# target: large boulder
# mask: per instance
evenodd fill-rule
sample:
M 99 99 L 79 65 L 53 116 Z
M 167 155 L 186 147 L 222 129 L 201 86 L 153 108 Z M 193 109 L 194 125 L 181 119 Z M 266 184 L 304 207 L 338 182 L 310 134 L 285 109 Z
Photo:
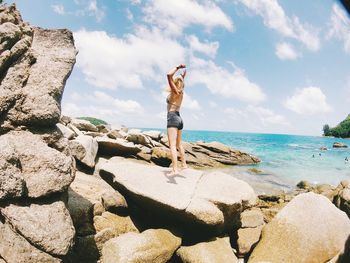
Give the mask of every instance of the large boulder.
M 192 152 L 206 153 L 209 157 L 222 164 L 234 165 L 253 164 L 260 162 L 258 158 L 251 155 L 232 148 L 219 142 L 214 141 L 207 143 L 202 142 L 198 142 L 192 145 Z M 209 153 L 206 151 L 205 150 L 209 150 Z
M 107 133 L 107 137 L 108 137 L 112 139 L 122 138 L 123 139 L 127 137 L 127 133 L 121 132 L 123 131 L 112 129 L 114 130 L 112 130 Z
M 1 213 L 9 224 L 32 244 L 49 254 L 60 256 L 66 255 L 73 244 L 73 240 L 75 233 L 72 221 L 68 211 L 62 201 L 58 201 L 50 204 L 30 204 L 29 206 L 23 205 L 17 205 L 11 204 L 1 209 Z
M 338 209 L 324 196 L 310 192 L 298 195 L 279 212 L 271 222 L 264 227 L 261 240 L 253 251 L 249 259 L 248 263 L 261 262 L 263 261 L 268 262 L 326 262 L 334 257 L 343 250 L 346 242 L 350 234 L 350 221 L 346 214 Z
M 146 135 L 152 139 L 158 141 L 160 140 L 161 136 L 161 132 L 156 130 L 151 130 L 147 131 L 143 131 L 142 133 Z
M 244 255 L 250 252 L 253 248 L 258 242 L 260 238 L 263 226 L 261 224 L 260 226 L 254 227 L 244 228 L 240 228 L 237 233 L 238 237 L 237 241 L 238 251 L 240 255 Z
M 19 125 L 35 126 L 53 126 L 59 121 L 60 115 L 60 103 L 65 83 L 72 70 L 75 60 L 76 50 L 74 46 L 73 33 L 66 29 L 50 30 L 38 28 L 30 29 L 22 27 L 22 33 L 23 37 L 14 45 L 10 51 L 13 54 L 9 61 L 2 62 L 0 74 L 2 79 L 0 87 L 0 114 L 2 114 L 2 122 L 0 130 L 7 130 Z
M 134 155 L 141 151 L 140 147 L 138 147 L 133 143 L 126 140 L 120 138 L 114 139 L 113 139 L 106 137 L 97 137 L 96 140 L 97 138 L 98 145 L 101 152 L 107 154 L 125 156 Z
M 140 262 L 147 263 L 167 263 L 177 249 L 181 244 L 181 239 L 175 236 L 167 230 L 163 229 L 149 229 L 140 234 L 136 233 L 128 233 L 115 238 L 111 239 L 104 244 L 102 251 L 102 263 L 109 263 L 120 262 L 131 263 L 136 263 Z
M 229 240 L 225 240 L 225 238 L 214 238 L 216 239 L 206 242 L 201 242 L 191 246 L 183 246 L 178 249 L 176 253 L 181 260 L 181 262 L 188 263 L 220 263 L 227 262 L 234 263 L 239 261 L 233 252 L 232 248 L 231 248 Z
M 7 161 L 2 159 L 0 159 L 0 200 L 18 198 L 25 194 L 25 183 L 23 179 L 20 174 L 20 171 L 16 168 L 18 167 L 9 167 L 9 165 Z
M 90 136 L 84 135 L 79 135 L 73 140 L 69 141 L 69 145 L 73 156 L 84 164 L 91 168 L 95 167 L 95 161 L 98 150 L 98 144 L 96 140 Z
M 105 210 L 102 204 L 103 200 L 102 199 L 103 196 L 114 196 L 116 199 L 113 207 L 111 204 L 110 206 L 104 205 L 111 210 L 125 209 L 127 206 L 125 199 L 108 184 L 103 180 L 97 177 L 85 174 L 78 171 L 74 180 L 70 186 L 68 193 L 68 208 L 78 235 L 82 236 L 84 235 L 93 234 L 97 231 L 93 225 L 93 219 L 94 213 L 97 208 L 101 209 L 100 216 Z M 108 201 L 110 205 L 112 201 Z
M 8 224 L 4 224 L 0 222 L 0 254 L 3 259 L 7 262 L 26 263 L 36 263 L 41 262 L 54 263 L 58 263 L 62 262 L 62 260 L 42 251 L 38 249 L 26 240 L 25 238 L 18 234 L 16 234 Z
M 255 209 L 247 210 L 243 211 L 240 216 L 240 222 L 241 228 L 237 232 L 238 239 L 237 240 L 237 245 L 239 254 L 242 255 L 248 254 L 258 242 L 260 238 L 262 230 L 264 223 L 264 219 L 263 214 L 260 209 L 253 208 Z
M 230 153 L 231 150 L 230 147 L 219 142 L 215 141 L 207 143 L 201 142 L 197 142 L 197 145 L 201 146 L 214 152 L 221 153 Z
M 104 212 L 101 216 L 95 216 L 94 219 L 94 226 L 97 232 L 99 232 L 105 229 L 110 229 L 110 230 L 113 234 L 115 237 L 129 232 L 139 232 L 138 230 L 129 216 L 122 216 L 108 212 Z
M 338 142 L 334 142 L 333 147 L 334 148 L 347 148 L 348 146 L 343 143 Z
M 350 219 L 350 188 L 343 188 L 336 197 L 336 204 L 338 208 L 345 212 L 348 216 Z
M 151 141 L 149 137 L 140 132 L 129 132 L 126 138 L 127 140 L 136 144 L 147 145 L 145 146 L 150 145 Z
M 98 128 L 94 125 L 88 121 L 87 120 L 79 119 L 71 119 L 71 121 L 70 123 L 78 129 L 81 130 L 85 131 L 98 132 Z
M 13 131 L 1 136 L 0 139 L 0 176 L 12 175 L 9 180 L 16 182 L 3 184 L 0 191 L 3 196 L 13 195 L 18 196 L 39 197 L 46 196 L 52 193 L 65 191 L 73 180 L 75 172 L 72 168 L 72 158 L 47 145 L 39 135 L 35 135 L 28 131 Z M 21 182 L 25 182 L 25 187 L 21 187 Z M 4 189 L 5 186 L 14 188 Z
M 106 211 L 114 212 L 116 213 L 125 211 L 128 206 L 125 199 L 119 192 L 115 191 L 113 192 L 106 192 L 102 193 L 101 197 L 101 201 L 103 206 Z
M 155 147 L 152 149 L 151 156 L 151 160 L 156 164 L 165 167 L 169 167 L 172 161 L 171 158 L 171 154 L 169 149 L 165 147 Z
M 253 228 L 264 224 L 264 220 L 262 212 L 261 213 L 260 209 L 253 209 L 249 210 L 246 210 L 241 213 L 240 217 L 241 227 L 244 228 Z
M 65 138 L 69 139 L 69 140 L 74 138 L 76 136 L 75 132 L 70 129 L 66 126 L 60 123 L 55 124 Z
M 214 142 L 206 143 L 201 142 L 193 143 L 183 142 L 183 146 L 185 151 L 186 156 L 186 160 L 189 165 L 196 168 L 211 167 L 222 167 L 226 165 L 237 165 L 254 164 L 260 162 L 258 158 L 243 152 L 233 149 L 228 146 L 218 142 Z M 160 141 L 166 147 L 159 147 L 159 143 L 154 144 L 157 146 L 152 149 L 152 155 L 151 159 L 155 164 L 166 167 L 170 166 L 171 160 L 171 156 L 167 141 L 162 140 L 167 137 L 162 137 Z M 178 154 L 178 158 L 180 157 Z
M 172 222 L 178 221 L 181 227 L 194 229 L 203 227 L 208 231 L 221 232 L 226 228 L 230 228 L 235 224 L 239 224 L 239 215 L 243 208 L 251 206 L 256 202 L 256 196 L 253 190 L 248 184 L 229 175 L 219 172 L 205 173 L 197 170 L 187 169 L 181 172 L 181 175 L 169 176 L 169 170 L 160 167 L 141 164 L 125 160 L 120 159 L 115 161 L 110 161 L 102 165 L 100 175 L 124 195 L 128 197 L 137 204 L 153 213 L 165 216 Z

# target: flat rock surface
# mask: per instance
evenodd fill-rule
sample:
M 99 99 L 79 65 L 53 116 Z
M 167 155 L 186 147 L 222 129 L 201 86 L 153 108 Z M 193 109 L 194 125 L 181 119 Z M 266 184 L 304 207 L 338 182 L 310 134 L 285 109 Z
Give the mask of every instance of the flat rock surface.
M 115 188 L 132 196 L 135 202 L 156 212 L 160 209 L 166 214 L 173 214 L 183 220 L 217 228 L 221 228 L 227 224 L 232 226 L 234 217 L 241 211 L 243 206 L 249 206 L 255 203 L 256 197 L 252 188 L 246 183 L 223 173 L 218 172 L 214 173 L 205 173 L 201 171 L 190 169 L 183 170 L 180 175 L 169 176 L 170 169 L 156 166 L 140 164 L 123 159 L 116 159 L 102 165 L 100 174 L 108 181 L 113 180 Z

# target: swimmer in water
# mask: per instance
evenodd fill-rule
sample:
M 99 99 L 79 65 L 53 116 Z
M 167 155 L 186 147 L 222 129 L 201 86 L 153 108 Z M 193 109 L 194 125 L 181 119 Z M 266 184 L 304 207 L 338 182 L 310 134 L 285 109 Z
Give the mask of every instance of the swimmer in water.
M 345 156 L 345 163 L 347 163 L 349 161 L 347 156 L 346 158 Z

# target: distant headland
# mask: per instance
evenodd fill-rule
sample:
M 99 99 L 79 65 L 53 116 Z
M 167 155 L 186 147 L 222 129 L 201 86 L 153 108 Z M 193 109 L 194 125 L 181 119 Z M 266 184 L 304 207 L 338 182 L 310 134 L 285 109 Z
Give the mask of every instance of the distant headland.
M 331 136 L 339 138 L 350 138 L 350 113 L 346 118 L 346 119 L 341 122 L 336 126 L 332 128 L 330 128 L 328 124 L 325 124 L 323 127 L 323 135 L 326 136 Z

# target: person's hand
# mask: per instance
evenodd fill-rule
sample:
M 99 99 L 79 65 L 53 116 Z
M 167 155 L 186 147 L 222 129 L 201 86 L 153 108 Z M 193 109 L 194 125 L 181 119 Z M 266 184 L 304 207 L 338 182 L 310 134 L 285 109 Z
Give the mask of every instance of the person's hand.
M 184 64 L 180 64 L 176 67 L 177 69 L 186 68 L 186 65 Z
M 186 68 L 181 75 L 183 79 L 185 79 L 186 73 Z

